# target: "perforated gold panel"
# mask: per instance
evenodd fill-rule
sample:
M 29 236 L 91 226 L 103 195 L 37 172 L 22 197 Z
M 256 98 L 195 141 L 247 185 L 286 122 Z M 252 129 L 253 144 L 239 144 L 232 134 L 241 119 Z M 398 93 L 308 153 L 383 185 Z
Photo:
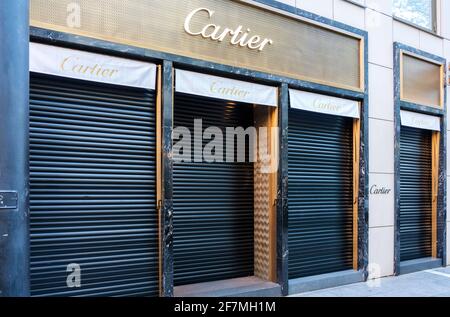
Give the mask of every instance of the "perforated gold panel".
M 276 221 L 276 211 L 275 200 L 277 196 L 277 173 L 275 168 L 269 172 L 267 169 L 272 164 L 277 164 L 272 160 L 279 155 L 273 149 L 278 147 L 279 140 L 272 135 L 269 130 L 268 142 L 258 142 L 258 159 L 254 165 L 254 265 L 254 274 L 258 277 L 267 280 L 276 281 L 276 233 L 275 229 Z M 276 108 L 260 106 L 255 106 L 254 113 L 255 127 L 259 128 L 264 127 L 277 127 L 278 112 Z M 270 154 L 270 161 L 264 160 L 265 154 Z
M 402 54 L 402 67 L 403 71 L 402 80 L 402 99 L 406 101 L 413 102 L 419 104 L 437 107 L 442 107 L 442 92 L 441 83 L 442 79 L 441 74 L 441 66 L 406 54 Z
M 215 62 L 240 67 L 357 90 L 361 90 L 361 39 L 340 33 L 238 1 L 226 0 L 192 0 L 188 1 L 170 0 L 78 0 L 81 26 L 77 27 L 77 7 L 72 4 L 74 0 L 31 0 L 31 25 L 39 27 L 102 39 Z M 227 28 L 231 31 L 242 25 L 242 32 L 250 30 L 247 40 L 257 34 L 261 41 L 265 39 L 272 40 L 273 44 L 266 44 L 262 50 L 231 44 L 232 36 L 229 31 L 222 41 L 214 41 L 201 35 L 193 36 L 186 32 L 184 26 L 186 18 L 196 8 L 207 8 L 214 11 L 211 18 L 205 10 L 193 16 L 190 26 L 194 33 L 200 32 L 205 25 L 212 23 L 220 27 L 220 33 Z M 213 33 L 211 26 L 206 33 Z
M 270 175 L 261 173 L 258 171 L 263 167 L 263 163 L 258 160 L 255 165 L 254 184 L 255 189 L 254 194 L 254 275 L 263 279 L 270 280 L 270 211 L 269 207 L 270 205 L 270 197 L 269 193 L 270 187 Z M 267 151 L 267 149 L 259 149 L 262 150 Z

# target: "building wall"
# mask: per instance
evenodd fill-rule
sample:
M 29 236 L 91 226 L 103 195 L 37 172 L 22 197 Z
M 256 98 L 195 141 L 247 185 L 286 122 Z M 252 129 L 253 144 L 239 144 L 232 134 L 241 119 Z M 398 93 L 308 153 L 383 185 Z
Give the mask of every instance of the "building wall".
M 394 154 L 394 109 L 393 42 L 399 42 L 430 53 L 450 59 L 450 20 L 450 2 L 446 0 L 440 0 L 438 36 L 396 20 L 392 17 L 392 0 L 278 0 L 284 3 L 367 31 L 369 35 L 369 69 L 369 187 L 385 188 L 389 190 L 388 194 L 369 196 L 369 273 L 371 278 L 389 276 L 394 273 Z M 447 248 L 448 263 L 450 263 L 450 236 L 449 234 Z M 450 229 L 449 221 L 446 228 Z
M 350 25 L 368 31 L 369 35 L 369 178 L 370 188 L 374 185 L 391 189 L 389 195 L 369 195 L 369 277 L 373 278 L 393 275 L 394 263 L 394 122 L 393 43 L 399 42 L 450 60 L 450 1 L 438 0 L 438 35 L 434 35 L 394 19 L 392 15 L 392 0 L 357 0 L 353 1 L 339 0 L 281 0 L 279 1 Z M 450 235 L 447 235 L 447 263 L 450 263 Z M 447 217 L 447 231 L 450 230 L 450 217 Z

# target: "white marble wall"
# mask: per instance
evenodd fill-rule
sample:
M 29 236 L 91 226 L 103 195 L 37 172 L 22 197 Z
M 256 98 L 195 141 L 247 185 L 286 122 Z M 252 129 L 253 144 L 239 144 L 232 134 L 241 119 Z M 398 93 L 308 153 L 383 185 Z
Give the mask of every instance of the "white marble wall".
M 370 79 L 369 96 L 370 100 L 369 123 L 369 144 L 370 150 L 369 165 L 369 180 L 370 186 L 375 185 L 393 189 L 394 183 L 394 139 L 393 52 L 393 42 L 397 41 L 416 48 L 450 59 L 450 1 L 440 0 L 440 16 L 438 26 L 438 36 L 429 33 L 401 22 L 395 21 L 392 17 L 392 0 L 280 0 L 283 2 L 297 7 L 365 30 L 369 32 L 369 73 Z M 392 190 L 389 195 L 371 195 L 369 199 L 369 262 L 379 268 L 372 278 L 393 275 L 394 247 L 394 195 Z M 448 263 L 450 263 L 450 233 L 447 246 Z M 450 216 L 448 218 L 448 229 L 450 229 Z

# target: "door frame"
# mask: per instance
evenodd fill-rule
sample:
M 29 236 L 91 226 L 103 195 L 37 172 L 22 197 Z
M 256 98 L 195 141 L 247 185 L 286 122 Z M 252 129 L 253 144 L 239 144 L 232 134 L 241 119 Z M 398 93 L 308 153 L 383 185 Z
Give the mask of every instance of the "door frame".
M 432 253 L 435 258 L 442 259 L 442 266 L 447 266 L 447 247 L 446 234 L 447 217 L 446 213 L 447 163 L 447 110 L 446 103 L 447 99 L 446 82 L 446 59 L 395 41 L 394 46 L 394 132 L 394 175 L 395 179 L 394 188 L 395 201 L 394 216 L 394 275 L 401 275 L 400 246 L 400 142 L 401 122 L 400 111 L 404 110 L 436 116 L 440 118 L 440 132 L 433 132 L 432 137 L 432 179 L 432 230 L 433 234 L 432 239 Z M 402 58 L 403 54 L 407 54 L 441 66 L 441 108 L 432 107 L 427 105 L 419 104 L 408 101 L 402 100 Z
M 361 240 L 361 234 L 366 228 L 364 222 L 361 222 L 361 218 L 365 216 L 360 213 L 365 209 L 361 208 L 360 201 L 361 194 L 360 189 L 364 189 L 364 182 L 365 178 L 361 166 L 365 163 L 361 160 L 361 156 L 365 154 L 362 141 L 365 132 L 361 130 L 364 122 L 363 108 L 359 102 L 358 108 L 360 113 L 360 118 L 346 118 L 351 119 L 352 157 L 352 165 L 351 169 L 352 177 L 352 256 L 352 270 L 364 273 L 364 264 L 361 260 L 360 252 L 362 248 L 365 248 L 364 244 Z M 301 279 L 307 279 L 317 277 L 321 278 L 322 274 L 315 275 L 290 279 L 296 282 L 305 284 Z M 334 117 L 339 117 L 339 115 L 333 114 L 321 114 L 320 112 L 316 112 L 317 115 L 326 115 Z M 339 274 L 343 271 L 331 272 L 334 273 Z M 304 110 L 300 110 L 294 109 L 294 111 L 306 111 Z M 367 277 L 369 276 L 364 276 L 364 281 Z M 327 97 L 327 95 L 323 95 L 322 96 Z M 286 147 L 288 150 L 288 145 Z

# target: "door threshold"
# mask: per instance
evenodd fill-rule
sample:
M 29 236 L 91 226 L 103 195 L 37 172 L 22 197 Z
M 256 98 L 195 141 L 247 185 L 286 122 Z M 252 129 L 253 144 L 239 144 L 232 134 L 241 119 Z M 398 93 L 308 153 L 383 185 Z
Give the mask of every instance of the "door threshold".
M 289 293 L 290 295 L 313 291 L 318 290 L 335 287 L 356 283 L 361 282 L 365 280 L 363 271 L 348 270 L 342 271 L 318 275 L 293 279 L 289 280 Z
M 400 262 L 400 274 L 407 274 L 420 271 L 431 269 L 435 268 L 442 267 L 443 263 L 442 259 L 437 258 L 427 257 L 428 258 L 423 258 L 405 261 Z
M 174 296 L 177 297 L 253 297 L 277 297 L 281 296 L 281 288 L 279 284 L 267 281 L 257 277 L 253 276 L 251 277 L 237 278 L 218 281 L 201 283 L 178 286 L 174 287 Z

